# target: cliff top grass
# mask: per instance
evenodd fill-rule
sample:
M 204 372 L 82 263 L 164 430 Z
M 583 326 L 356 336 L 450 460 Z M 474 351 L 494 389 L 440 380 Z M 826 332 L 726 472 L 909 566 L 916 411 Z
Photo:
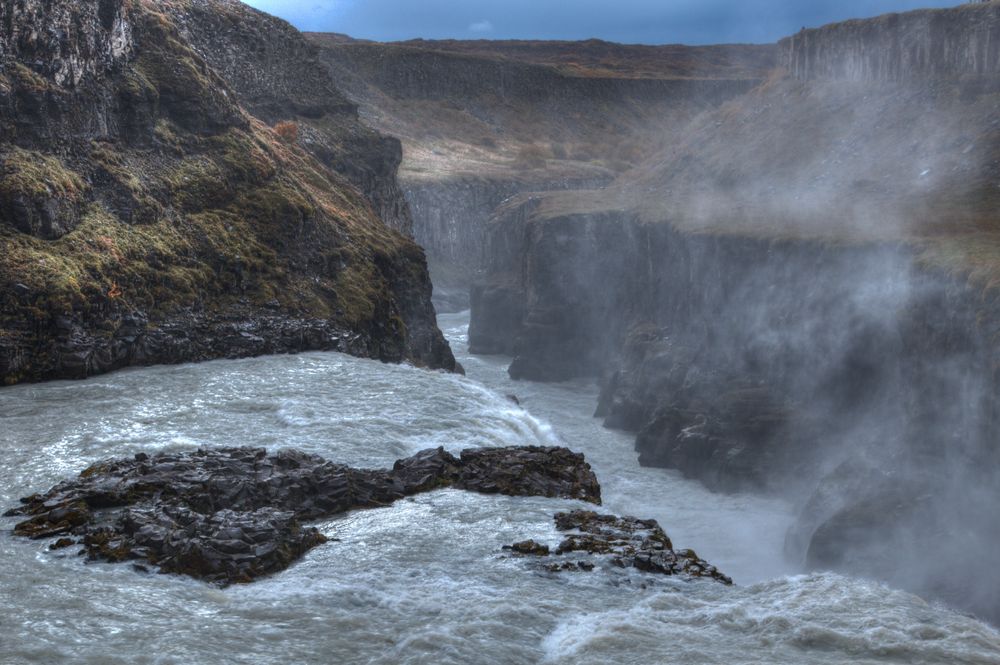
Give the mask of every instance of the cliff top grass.
M 329 33 L 307 33 L 310 39 L 324 46 L 365 45 L 375 48 L 400 48 L 447 53 L 464 56 L 551 67 L 568 76 L 587 78 L 665 79 L 736 79 L 761 78 L 776 65 L 778 51 L 775 45 L 730 44 L 702 46 L 621 44 L 595 39 L 576 41 L 542 40 L 417 40 L 383 43 L 352 39 L 344 35 Z

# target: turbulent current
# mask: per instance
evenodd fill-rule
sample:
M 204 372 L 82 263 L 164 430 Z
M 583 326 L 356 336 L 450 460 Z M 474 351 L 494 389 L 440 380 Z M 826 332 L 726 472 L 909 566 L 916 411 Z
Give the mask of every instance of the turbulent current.
M 86 381 L 6 388 L 0 391 L 0 509 L 12 506 L 20 496 L 44 489 L 99 459 L 145 452 L 239 445 L 298 448 L 355 466 L 382 467 L 425 448 L 563 444 L 586 454 L 602 482 L 606 511 L 660 520 L 677 547 L 689 547 L 734 578 L 738 586 L 608 573 L 543 573 L 529 560 L 505 558 L 501 546 L 526 538 L 557 544 L 553 512 L 579 506 L 572 501 L 486 496 L 451 490 L 417 496 L 384 509 L 360 511 L 318 525 L 331 540 L 279 575 L 245 586 L 220 589 L 184 577 L 136 573 L 128 565 L 85 564 L 73 549 L 49 553 L 46 544 L 12 537 L 13 518 L 0 522 L 0 663 L 684 663 L 1000 663 L 1000 632 L 972 618 L 877 583 L 830 574 L 800 575 L 786 567 L 781 555 L 784 532 L 793 517 L 787 504 L 755 497 L 715 495 L 669 471 L 639 468 L 630 437 L 605 430 L 592 417 L 596 389 L 585 383 L 553 385 L 510 383 L 504 359 L 468 356 L 463 315 L 440 318 L 457 355 L 469 373 L 466 378 L 325 353 L 127 371 Z M 504 397 L 516 392 L 524 409 Z

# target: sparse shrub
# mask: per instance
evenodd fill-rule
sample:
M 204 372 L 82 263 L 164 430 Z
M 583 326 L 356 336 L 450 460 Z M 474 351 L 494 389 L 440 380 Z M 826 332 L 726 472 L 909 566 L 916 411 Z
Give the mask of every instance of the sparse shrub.
M 520 148 L 517 158 L 517 162 L 521 165 L 528 168 L 539 168 L 544 166 L 547 159 L 552 157 L 551 152 L 545 147 L 535 144 L 530 144 Z
M 285 142 L 289 144 L 293 144 L 297 143 L 299 135 L 299 127 L 298 123 L 291 121 L 284 121 L 276 124 L 273 129 L 278 136 Z

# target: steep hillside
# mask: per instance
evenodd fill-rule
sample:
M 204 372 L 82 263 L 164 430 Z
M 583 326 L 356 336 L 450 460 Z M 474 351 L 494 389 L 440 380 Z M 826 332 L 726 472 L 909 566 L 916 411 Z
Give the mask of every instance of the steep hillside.
M 163 2 L 107 0 L 98 3 L 28 2 L 0 4 L 0 377 L 5 383 L 86 376 L 126 366 L 317 349 L 335 349 L 391 361 L 409 360 L 435 367 L 454 367 L 454 360 L 435 324 L 423 252 L 410 240 L 385 226 L 359 190 L 298 146 L 293 133 L 275 130 L 238 104 L 240 97 L 263 105 L 247 81 L 205 61 L 178 25 L 190 11 L 221 20 L 239 8 L 241 29 L 267 36 L 276 24 L 286 49 L 296 41 L 288 27 L 228 2 Z M 349 105 L 328 83 L 329 98 L 308 110 L 316 119 L 340 126 L 342 134 L 365 135 Z M 228 58 L 246 61 L 256 41 L 233 40 Z M 252 69 L 263 90 L 282 73 L 263 67 Z
M 436 287 L 451 275 L 455 284 L 466 286 L 471 273 L 482 267 L 485 225 L 496 206 L 514 194 L 525 191 L 574 189 L 603 186 L 656 150 L 677 140 L 677 132 L 698 114 L 750 89 L 772 68 L 778 51 L 772 47 L 634 47 L 592 42 L 567 43 L 415 42 L 392 44 L 347 41 L 340 36 L 310 35 L 323 49 L 323 59 L 337 82 L 361 107 L 363 117 L 376 128 L 402 138 L 405 152 L 400 176 L 414 212 L 414 235 L 437 267 Z M 574 71 L 565 64 L 574 57 L 582 64 Z
M 410 212 L 396 176 L 402 157 L 402 148 L 398 139 L 380 134 L 358 121 L 358 108 L 337 88 L 319 57 L 319 49 L 284 21 L 252 9 L 238 0 L 176 0 L 162 5 L 170 13 L 183 36 L 209 65 L 223 76 L 238 94 L 240 103 L 252 114 L 272 126 L 285 121 L 299 124 L 297 143 L 328 167 L 341 174 L 364 193 L 384 223 L 404 234 L 413 234 Z
M 886 578 L 996 618 L 999 578 L 982 574 L 1000 536 L 987 506 L 999 499 L 1000 418 L 993 400 L 998 386 L 1000 240 L 1000 88 L 997 75 L 1000 5 L 990 3 L 899 15 L 806 31 L 781 43 L 784 67 L 755 90 L 693 120 L 679 140 L 600 191 L 524 195 L 504 205 L 489 229 L 489 272 L 475 289 L 470 343 L 478 352 L 512 353 L 514 377 L 544 380 L 600 375 L 604 389 L 599 412 L 610 426 L 636 431 L 641 462 L 680 470 L 716 489 L 776 492 L 799 503 L 802 516 L 788 538 L 789 555 L 811 567 L 841 569 Z M 925 553 L 929 542 L 947 543 L 954 555 L 946 570 Z

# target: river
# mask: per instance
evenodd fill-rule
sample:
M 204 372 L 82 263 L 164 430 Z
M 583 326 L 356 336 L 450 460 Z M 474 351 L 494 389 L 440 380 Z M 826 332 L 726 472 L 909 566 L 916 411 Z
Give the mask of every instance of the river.
M 445 315 L 439 320 L 469 376 L 463 377 L 321 353 L 129 370 L 80 382 L 19 386 L 0 390 L 0 507 L 12 507 L 20 496 L 39 491 L 105 457 L 219 446 L 295 447 L 355 466 L 381 467 L 428 447 L 564 445 L 586 454 L 602 483 L 606 511 L 659 520 L 678 547 L 690 547 L 736 580 L 736 587 L 627 573 L 544 573 L 528 560 L 504 557 L 501 546 L 526 538 L 557 544 L 553 512 L 584 505 L 562 500 L 484 496 L 453 490 L 421 495 L 378 510 L 358 511 L 317 525 L 331 538 L 287 571 L 253 584 L 220 589 L 183 577 L 137 573 L 128 565 L 86 564 L 73 551 L 47 552 L 46 544 L 12 537 L 13 518 L 0 520 L 0 663 L 184 664 L 261 663 L 715 663 L 729 665 L 741 663 L 1000 663 L 1000 632 L 975 619 L 874 582 L 831 574 L 799 575 L 782 561 L 782 540 L 793 515 L 786 503 L 748 495 L 717 495 L 669 471 L 639 468 L 631 437 L 604 429 L 592 416 L 597 390 L 587 382 L 552 385 L 511 382 L 505 373 L 507 358 L 469 356 L 466 344 L 467 315 Z M 504 396 L 510 392 L 520 397 L 523 409 Z

